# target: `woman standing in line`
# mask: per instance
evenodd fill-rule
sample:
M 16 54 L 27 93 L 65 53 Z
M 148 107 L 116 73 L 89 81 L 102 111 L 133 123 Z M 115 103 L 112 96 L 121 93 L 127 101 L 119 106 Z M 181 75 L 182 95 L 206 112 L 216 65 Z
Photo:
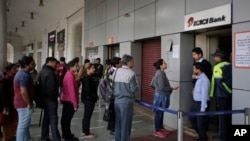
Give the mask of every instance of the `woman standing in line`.
M 3 99 L 2 103 L 4 107 L 5 111 L 8 115 L 6 121 L 3 126 L 3 141 L 10 141 L 14 139 L 15 139 L 17 126 L 18 122 L 18 117 L 16 109 L 15 109 L 13 104 L 14 100 L 14 94 L 13 83 L 15 75 L 17 72 L 17 68 L 16 64 L 10 64 L 6 66 L 5 71 L 6 69 L 6 74 L 4 79 L 3 88 L 2 86 L 3 92 Z
M 158 59 L 154 64 L 154 66 L 156 69 L 157 70 L 155 75 L 153 79 L 154 79 L 153 84 L 154 89 L 155 87 L 154 103 L 153 103 L 154 105 L 159 107 L 168 108 L 170 104 L 170 94 L 171 94 L 173 90 L 177 90 L 179 88 L 177 87 L 171 87 L 168 79 L 164 70 L 167 69 L 167 65 L 165 61 L 162 59 Z M 164 128 L 163 123 L 164 116 L 164 112 L 159 110 L 154 109 L 155 117 L 154 121 L 155 123 L 155 131 L 153 135 L 160 138 L 166 138 L 170 133 L 170 131 Z
M 71 123 L 71 121 L 74 115 L 75 111 L 77 111 L 79 107 L 79 93 L 78 84 L 77 82 L 74 74 L 77 72 L 78 66 L 77 62 L 73 60 L 68 63 L 68 70 L 65 75 L 63 79 L 62 87 L 61 100 L 63 104 L 63 108 L 62 113 L 61 123 L 63 138 L 67 141 L 67 140 L 70 141 L 78 140 L 78 138 L 74 137 L 74 134 L 72 134 L 70 129 Z
M 92 76 L 95 72 L 95 69 L 93 64 L 89 63 L 85 65 L 86 73 L 87 74 L 84 74 L 82 82 L 82 88 L 81 99 L 84 104 L 84 113 L 82 123 L 82 128 L 83 138 L 89 138 L 87 139 L 94 138 L 96 134 L 90 133 L 90 124 L 91 118 L 95 105 L 96 101 L 98 100 L 97 89 L 97 84 L 96 86 Z

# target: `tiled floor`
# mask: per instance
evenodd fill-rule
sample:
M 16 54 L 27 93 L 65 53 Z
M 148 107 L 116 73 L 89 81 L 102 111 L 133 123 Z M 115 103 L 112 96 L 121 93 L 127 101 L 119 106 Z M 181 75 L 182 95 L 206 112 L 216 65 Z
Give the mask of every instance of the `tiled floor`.
M 136 113 L 134 113 L 132 130 L 131 135 L 131 141 L 163 141 L 161 140 L 168 141 L 177 141 L 176 136 L 177 138 L 177 136 L 176 132 L 173 132 L 169 137 L 165 139 L 161 139 L 157 138 L 152 135 L 153 131 L 153 120 L 143 115 Z M 91 132 L 92 132 L 98 135 L 95 139 L 87 139 L 90 141 L 114 141 L 114 136 L 110 135 L 108 131 L 106 129 L 107 123 L 102 120 L 104 108 L 99 108 L 97 105 L 96 107 L 93 114 L 91 122 Z M 41 128 L 39 127 L 38 126 L 40 115 L 41 110 L 39 109 L 35 109 L 33 114 L 32 119 L 30 130 L 32 139 L 34 141 L 39 141 L 40 139 L 41 132 Z M 83 112 L 83 109 L 82 111 L 84 105 L 80 104 L 80 108 L 81 109 L 76 112 L 72 121 L 71 128 L 72 132 L 78 137 L 81 137 L 81 124 Z M 60 105 L 59 108 L 58 112 L 59 118 L 59 131 L 61 131 L 60 121 L 62 105 Z M 184 141 L 191 141 L 192 138 L 188 137 L 189 136 L 184 136 Z M 86 139 L 80 139 L 83 140 L 88 140 Z

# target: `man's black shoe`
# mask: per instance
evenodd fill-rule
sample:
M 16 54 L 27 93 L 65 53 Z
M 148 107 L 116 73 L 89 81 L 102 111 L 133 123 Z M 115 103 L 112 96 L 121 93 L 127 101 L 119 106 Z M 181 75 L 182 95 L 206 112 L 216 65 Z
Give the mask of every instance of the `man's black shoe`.
M 68 141 L 78 141 L 79 139 L 75 137 L 70 137 L 72 138 L 66 138 L 63 140 Z
M 110 131 L 110 132 L 111 135 L 115 135 L 115 132 L 114 131 Z

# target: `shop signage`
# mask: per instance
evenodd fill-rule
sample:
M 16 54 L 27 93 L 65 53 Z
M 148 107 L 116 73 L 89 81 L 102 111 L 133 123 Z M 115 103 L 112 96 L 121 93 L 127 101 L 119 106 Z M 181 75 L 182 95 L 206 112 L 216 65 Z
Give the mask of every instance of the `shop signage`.
M 234 33 L 234 64 L 236 68 L 250 68 L 250 31 L 244 31 L 242 32 L 238 32 Z
M 185 20 L 184 29 L 186 31 L 200 29 L 211 27 L 219 26 L 224 25 L 231 24 L 231 5 L 229 4 L 227 5 L 226 5 L 199 12 L 190 14 L 185 16 Z
M 92 41 L 89 42 L 89 47 L 94 47 L 94 42 Z
M 114 37 L 109 37 L 108 42 L 108 44 L 113 44 L 114 42 Z

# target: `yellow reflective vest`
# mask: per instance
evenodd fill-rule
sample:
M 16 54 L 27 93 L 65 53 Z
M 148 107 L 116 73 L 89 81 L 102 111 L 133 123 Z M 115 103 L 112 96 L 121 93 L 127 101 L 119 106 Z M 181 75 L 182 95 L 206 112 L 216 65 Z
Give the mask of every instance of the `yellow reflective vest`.
M 211 83 L 210 93 L 210 97 L 213 97 L 215 93 L 217 97 L 223 97 L 227 95 L 228 94 L 232 94 L 232 92 L 231 88 L 228 87 L 226 83 L 222 81 L 223 75 L 222 67 L 223 68 L 225 66 L 231 64 L 225 61 L 223 62 L 221 62 L 215 65 L 213 69 L 213 73 Z

